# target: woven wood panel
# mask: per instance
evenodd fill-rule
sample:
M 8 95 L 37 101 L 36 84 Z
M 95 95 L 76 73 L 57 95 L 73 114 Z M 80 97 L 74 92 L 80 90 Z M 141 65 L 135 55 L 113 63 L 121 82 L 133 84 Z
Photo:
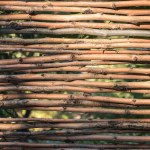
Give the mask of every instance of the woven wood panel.
M 49 1 L 39 0 L 0 0 L 0 104 L 0 149 L 5 150 L 27 150 L 70 149 L 91 149 L 95 150 L 100 149 L 150 149 L 150 78 L 150 1 L 148 0 L 81 0 L 56 0 Z M 41 113 L 45 113 L 46 117 L 40 117 Z M 57 114 L 52 116 L 53 113 Z

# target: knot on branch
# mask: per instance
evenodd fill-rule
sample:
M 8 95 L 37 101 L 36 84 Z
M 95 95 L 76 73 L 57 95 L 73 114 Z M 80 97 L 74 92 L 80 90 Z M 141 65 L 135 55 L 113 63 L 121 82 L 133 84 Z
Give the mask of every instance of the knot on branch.
M 91 96 L 91 93 L 85 93 L 84 91 L 83 96 L 86 97 Z
M 42 72 L 41 77 L 45 77 L 45 74 L 43 73 Z
M 75 100 L 74 96 L 73 95 L 72 93 L 71 95 L 69 95 L 67 100 Z
M 7 82 L 10 83 L 15 84 L 13 85 L 18 85 L 19 81 L 19 79 L 13 76 L 7 76 L 6 79 Z
M 132 21 L 131 23 L 137 26 L 140 26 L 140 22 L 139 22 L 136 20 Z
M 114 126 L 115 128 L 117 124 L 118 126 L 118 122 L 116 121 L 108 121 L 109 126 L 114 128 Z
M 49 0 L 47 3 L 47 6 L 52 7 L 54 6 L 52 4 Z
M 19 63 L 23 63 L 23 58 L 21 56 L 18 60 Z
M 134 99 L 131 101 L 135 104 L 136 103 L 136 99 Z
M 37 14 L 35 11 L 31 10 L 27 10 L 26 13 L 32 16 L 38 15 Z M 31 18 L 30 17 L 30 19 L 31 19 Z
M 13 21 L 12 20 L 9 24 L 10 27 L 18 27 L 19 26 L 17 22 Z
M 107 75 L 106 71 L 102 68 L 101 67 L 100 72 L 102 75 Z
M 113 140 L 116 141 L 117 140 L 117 136 L 113 136 Z
M 126 109 L 125 108 L 125 113 L 126 115 L 130 115 L 130 110 Z
M 123 86 L 121 85 L 115 84 L 114 87 L 115 90 L 123 91 L 127 91 L 129 89 L 125 86 Z
M 38 67 L 42 67 L 43 65 L 43 63 L 37 63 L 36 66 Z
M 86 9 L 88 10 L 84 10 L 83 14 L 94 14 L 94 12 L 90 9 Z
M 66 111 L 67 107 L 65 106 L 63 106 L 63 111 Z
M 132 59 L 134 61 L 138 61 L 138 57 L 137 56 L 133 56 Z
M 71 61 L 76 61 L 76 57 L 75 54 L 71 54 Z
M 117 7 L 115 3 L 112 4 L 112 9 L 117 10 Z

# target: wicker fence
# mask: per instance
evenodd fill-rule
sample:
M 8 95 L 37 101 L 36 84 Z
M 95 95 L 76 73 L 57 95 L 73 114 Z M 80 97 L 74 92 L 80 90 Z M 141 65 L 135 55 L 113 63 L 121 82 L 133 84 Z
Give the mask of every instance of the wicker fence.
M 16 150 L 25 149 L 31 150 L 36 149 L 91 149 L 95 150 L 100 149 L 150 149 L 150 118 L 150 71 L 149 67 L 150 59 L 150 0 L 124 0 L 120 1 L 98 0 L 46 1 L 34 0 L 0 0 L 0 70 L 0 105 L 2 111 L 11 111 L 11 118 L 0 118 L 0 148 Z M 73 114 L 79 114 L 79 119 L 76 117 L 68 119 L 59 118 L 36 118 L 30 117 L 31 111 L 41 110 L 46 112 L 55 111 L 64 113 L 69 111 Z M 26 112 L 23 118 L 18 115 L 23 109 Z M 87 117 L 82 116 L 87 115 Z

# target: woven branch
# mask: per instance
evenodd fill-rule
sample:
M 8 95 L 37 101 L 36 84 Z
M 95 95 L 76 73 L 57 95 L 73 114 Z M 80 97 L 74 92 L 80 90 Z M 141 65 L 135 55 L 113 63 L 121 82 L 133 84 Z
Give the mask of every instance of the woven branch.
M 33 22 L 35 21 L 26 22 L 22 21 L 24 22 L 10 21 L 0 21 L 0 25 L 2 26 L 17 27 L 37 27 L 41 28 L 43 27 L 51 29 L 64 28 L 93 28 L 108 29 L 106 28 L 111 29 L 149 29 L 150 27 L 150 25 L 148 24 L 140 24 L 138 25 L 134 23 L 135 24 L 126 24 L 112 23 L 114 24 L 110 23 L 102 23 L 86 22 L 67 22 L 63 23 L 61 22 L 57 23 L 53 22 Z
M 138 1 L 126 1 L 110 2 L 87 2 L 81 1 L 80 3 L 78 2 L 72 2 L 66 1 L 68 2 L 64 1 L 65 2 L 61 1 L 57 2 L 58 1 L 51 2 L 47 1 L 49 2 L 28 2 L 28 3 L 21 1 L 0 1 L 0 6 L 6 5 L 19 6 L 33 6 L 31 7 L 37 6 L 41 6 L 45 7 L 50 6 L 69 6 L 73 7 L 78 6 L 95 7 L 101 7 L 110 8 L 114 9 L 122 7 L 128 7 L 135 6 L 133 7 L 140 6 L 150 6 L 150 2 L 148 1 L 142 1 L 136 0 Z
M 53 6 L 52 8 L 52 6 L 44 7 L 38 6 L 40 7 L 35 7 L 19 6 L 12 6 L 6 5 L 8 6 L 0 6 L 0 10 L 14 10 L 29 12 L 29 13 L 32 12 L 51 12 L 49 11 L 54 12 L 76 12 L 80 13 L 79 12 L 84 14 L 88 13 L 87 14 L 99 13 L 114 14 L 119 14 L 133 16 L 145 15 L 149 15 L 150 13 L 150 11 L 148 10 L 146 10 L 142 9 L 144 10 L 138 9 L 140 10 L 134 9 L 135 10 L 131 9 L 128 9 L 118 10 L 102 8 L 95 8 L 79 7 L 57 7 Z
M 102 30 L 86 28 L 72 28 L 58 29 L 54 30 L 38 28 L 33 28 L 29 29 L 22 29 L 18 30 L 14 29 L 0 29 L 0 33 L 3 34 L 19 33 L 23 33 L 28 34 L 26 33 L 41 34 L 48 34 L 61 35 L 66 34 L 64 35 L 71 34 L 83 34 L 99 36 L 105 37 L 110 36 L 124 36 L 141 37 L 150 37 L 150 31 L 131 30 Z

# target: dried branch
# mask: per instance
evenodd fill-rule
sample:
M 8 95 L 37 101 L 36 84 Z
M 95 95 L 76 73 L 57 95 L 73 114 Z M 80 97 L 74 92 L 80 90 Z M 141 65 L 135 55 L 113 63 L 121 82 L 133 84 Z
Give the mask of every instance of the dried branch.
M 125 129 L 130 130 L 131 129 L 135 130 L 139 130 L 140 131 L 141 129 L 146 130 L 148 131 L 150 128 L 150 124 L 148 123 L 129 122 L 125 122 L 109 121 L 111 122 L 105 121 L 107 122 L 103 121 L 105 122 L 88 123 L 41 123 L 37 122 L 29 123 L 23 123 L 9 124 L 4 123 L 0 124 L 0 129 L 3 130 L 8 130 L 8 131 L 20 129 L 24 129 L 39 128 L 52 128 L 69 129 L 79 129 L 77 130 L 86 129 L 98 129 L 102 130 L 109 129 L 115 129 L 120 130 L 118 129 L 127 130 Z
M 150 115 L 150 110 L 148 109 L 138 110 L 140 109 L 115 109 L 99 108 L 90 108 L 92 107 L 83 108 L 67 107 L 45 107 L 47 108 L 43 107 L 24 107 L 26 108 L 21 108 L 22 111 L 23 110 L 34 110 L 49 111 L 56 111 L 69 112 L 73 112 L 88 113 L 94 113 L 109 114 L 124 115 Z M 19 109 L 20 111 L 20 108 L 18 108 Z
M 125 38 L 115 39 L 83 39 L 67 38 L 38 38 L 30 39 L 14 38 L 0 38 L 0 42 L 2 43 L 6 43 L 11 42 L 9 43 L 25 44 L 36 44 L 53 43 L 70 44 L 76 44 L 74 43 L 78 44 L 82 43 L 82 44 L 86 43 L 86 44 L 90 43 L 93 44 L 91 43 L 101 44 L 105 44 L 122 43 L 150 43 L 150 40 L 146 39 L 133 38 L 123 39 Z
M 128 79 L 133 80 L 131 79 L 142 80 L 149 80 L 150 78 L 150 76 L 148 75 L 138 75 L 122 74 L 94 74 L 90 73 L 82 74 L 51 74 L 43 73 L 41 74 L 29 74 L 13 75 L 0 75 L 0 82 L 5 82 L 3 81 L 9 82 L 13 82 L 13 81 L 17 83 L 23 81 L 40 81 L 38 80 L 44 81 L 48 80 L 53 81 L 51 80 L 62 81 L 72 81 L 77 80 L 94 79 L 111 79 L 109 80 L 118 79 Z
M 4 15 L 0 15 L 0 20 L 4 21 L 5 19 L 6 21 L 13 20 L 29 20 L 33 21 L 36 20 L 40 20 L 57 21 L 64 21 L 68 22 L 75 21 L 82 21 L 99 20 L 107 20 L 112 21 L 125 22 L 129 22 L 135 24 L 135 23 L 146 22 L 150 22 L 150 17 L 148 16 L 133 16 L 123 16 L 107 15 L 98 13 L 96 14 L 84 14 L 68 15 L 54 15 L 40 14 L 36 15 L 24 14 L 18 14 Z
M 128 119 L 124 118 L 114 119 L 60 119 L 62 118 L 58 119 L 42 118 L 0 118 L 0 122 L 43 122 L 47 123 L 45 122 L 54 123 L 90 123 L 94 122 L 92 123 L 96 122 L 94 123 L 99 122 L 108 122 L 112 121 L 119 122 L 128 122 L 132 123 L 135 122 L 140 123 L 147 122 L 145 123 L 150 123 L 150 119 L 148 118 L 137 118 L 133 119 L 129 118 Z
M 53 100 L 41 100 L 43 101 L 37 100 L 10 100 L 8 101 L 1 101 L 0 104 L 3 108 L 12 108 L 16 109 L 14 108 L 30 107 L 72 107 L 76 106 L 89 107 L 112 107 L 121 108 L 119 107 L 124 108 L 133 108 L 137 106 L 135 105 L 136 106 L 131 105 L 117 104 L 113 104 L 112 102 L 112 104 L 100 102 L 92 102 L 84 100 L 85 101 L 79 100 L 57 100 L 59 101 Z
M 116 74 L 126 73 L 129 74 L 137 74 L 146 75 L 150 75 L 150 69 L 146 68 L 126 68 L 128 67 L 124 68 L 105 68 L 99 67 L 95 68 L 89 67 L 84 67 L 72 66 L 70 67 L 69 65 L 68 67 L 64 67 L 52 68 L 40 69 L 36 69 L 24 71 L 24 72 L 28 73 L 26 72 L 33 73 L 39 73 L 43 72 L 41 73 L 48 72 L 61 72 L 65 71 L 74 72 L 86 72 L 90 73 L 105 74 L 113 73 Z
M 93 7 L 101 7 L 110 8 L 114 9 L 122 7 L 143 6 L 150 6 L 150 2 L 148 1 L 142 1 L 144 0 L 140 1 L 138 0 L 136 1 L 126 1 L 110 2 L 96 2 L 98 1 L 91 2 L 87 2 L 83 1 L 83 2 L 81 1 L 80 3 L 76 2 L 69 1 L 65 2 L 67 1 L 58 1 L 60 2 L 55 1 L 49 2 L 50 1 L 44 2 L 28 2 L 28 3 L 21 1 L 0 1 L 0 6 L 10 5 L 13 6 L 30 6 L 35 7 L 33 6 L 38 6 L 42 7 L 41 6 L 45 7 L 50 6 L 66 6 L 73 7 L 77 6 L 78 8 L 78 6 Z
M 107 145 L 103 145 L 97 144 L 98 145 L 84 144 L 43 144 L 31 143 L 15 142 L 0 142 L 0 147 L 11 147 L 9 146 L 18 147 L 16 148 L 20 147 L 24 147 L 28 149 L 31 148 L 56 148 L 54 149 L 59 148 L 87 148 L 85 149 L 89 148 L 91 149 L 95 148 L 93 149 L 97 148 L 95 149 L 100 148 L 138 148 L 136 149 L 141 148 L 149 148 L 149 145 L 144 144 L 143 146 L 143 144 L 125 145 L 118 144 L 112 145 L 113 144 L 108 145 L 107 143 Z
M 0 6 L 0 10 L 7 11 L 5 10 L 21 11 L 30 12 L 28 13 L 33 12 L 51 12 L 49 11 L 54 12 L 74 12 L 86 14 L 86 13 L 89 14 L 98 13 L 115 14 L 119 14 L 132 16 L 145 15 L 149 15 L 150 13 L 150 11 L 149 10 L 133 9 L 114 10 L 114 9 L 99 8 L 95 8 L 79 7 L 57 7 L 53 6 L 52 8 L 52 6 L 44 7 L 40 6 L 36 7 L 17 6 L 11 6 L 8 5 L 4 6 Z
M 143 24 L 139 25 L 133 24 L 126 24 L 112 23 L 114 24 L 110 23 L 102 23 L 86 22 L 61 22 L 57 23 L 53 22 L 32 22 L 34 21 L 26 22 L 8 21 L 0 21 L 0 25 L 2 26 L 17 27 L 38 27 L 42 28 L 43 27 L 51 29 L 64 28 L 90 28 L 107 29 L 149 29 L 150 27 L 150 25 L 148 24 Z
M 5 51 L 10 52 L 8 51 L 17 52 L 15 51 L 22 52 L 39 52 L 45 54 L 56 54 L 54 55 L 59 54 L 130 54 L 145 55 L 150 54 L 150 52 L 149 50 L 145 51 L 147 50 L 131 50 L 133 51 L 124 49 L 122 50 L 113 50 L 111 49 L 107 50 L 103 49 L 89 50 L 74 50 L 58 49 L 53 50 L 51 49 L 44 49 L 28 48 L 11 48 L 14 46 L 12 45 L 11 44 L 12 47 L 7 47 L 3 45 L 3 47 L 0 47 L 0 51 L 3 52 L 7 52 Z M 108 64 L 110 63 L 112 62 L 108 62 Z M 105 63 L 107 62 L 102 62 Z M 101 64 L 102 66 L 102 63 Z
M 86 28 L 71 28 L 59 29 L 53 30 L 40 28 L 20 29 L 21 30 L 15 29 L 6 29 L 2 28 L 4 29 L 0 29 L 0 33 L 3 34 L 19 33 L 23 33 L 28 34 L 28 33 L 39 34 L 51 34 L 58 35 L 77 34 L 83 34 L 99 36 L 105 37 L 110 36 L 124 36 L 141 37 L 150 37 L 150 31 L 142 30 L 144 31 L 138 30 L 102 30 Z
M 69 101 L 74 100 L 74 101 L 79 100 L 84 100 L 93 101 L 102 102 L 113 103 L 126 104 L 135 106 L 137 105 L 141 106 L 139 105 L 150 105 L 150 103 L 149 99 L 139 99 L 123 98 L 114 97 L 98 96 L 93 96 L 78 94 L 79 95 L 75 94 L 24 94 L 20 95 L 16 94 L 6 94 L 8 95 L 1 94 L 0 96 L 0 100 L 5 100 L 22 99 L 44 99 L 61 100 L 71 100 Z
M 91 55 L 89 54 L 85 55 L 67 54 L 69 55 L 61 55 L 45 56 L 41 56 L 39 60 L 39 57 L 30 57 L 26 58 L 10 59 L 4 59 L 0 61 L 0 65 L 10 65 L 15 64 L 32 63 L 44 63 L 49 62 L 62 61 L 66 60 L 67 61 L 85 61 L 90 60 L 113 61 L 135 62 L 150 62 L 150 56 L 148 55 L 136 55 L 118 54 L 114 54 L 110 55 L 104 54 L 99 55 L 95 54 Z M 68 65 L 70 66 L 69 63 Z
M 105 44 L 89 43 L 67 44 L 41 44 L 25 45 L 27 46 L 21 45 L 13 45 L 14 48 L 30 48 L 34 49 L 32 48 L 39 49 L 52 49 L 57 50 L 64 49 L 68 50 L 69 49 L 100 49 L 98 48 L 102 49 L 106 49 L 119 48 L 149 48 L 149 46 L 150 42 L 148 43 L 119 43 Z M 8 48 L 13 46 L 11 45 L 0 45 L 0 47 L 4 47 Z
M 68 82 L 62 81 L 48 81 L 47 83 L 47 81 L 29 82 L 20 82 L 19 85 L 26 86 L 50 86 L 48 87 L 53 86 L 75 86 L 79 87 L 80 86 L 93 87 L 112 89 L 119 89 L 117 90 L 122 89 L 122 91 L 124 87 L 124 91 L 126 89 L 150 89 L 150 85 L 148 80 L 148 82 L 129 82 L 131 83 L 125 82 L 108 82 L 92 81 L 85 81 L 79 80 L 77 81 Z M 0 83 L 3 85 L 10 85 L 13 83 Z
M 74 62 L 69 62 L 53 63 L 44 63 L 28 64 L 15 64 L 9 65 L 11 64 L 7 65 L 0 65 L 0 71 L 15 70 L 13 71 L 18 70 L 27 69 L 40 68 L 44 68 L 53 67 L 51 68 L 58 67 L 73 66 L 82 66 L 91 65 L 95 66 L 100 65 L 113 65 L 124 64 L 124 62 L 120 62 L 108 61 L 72 61 Z

